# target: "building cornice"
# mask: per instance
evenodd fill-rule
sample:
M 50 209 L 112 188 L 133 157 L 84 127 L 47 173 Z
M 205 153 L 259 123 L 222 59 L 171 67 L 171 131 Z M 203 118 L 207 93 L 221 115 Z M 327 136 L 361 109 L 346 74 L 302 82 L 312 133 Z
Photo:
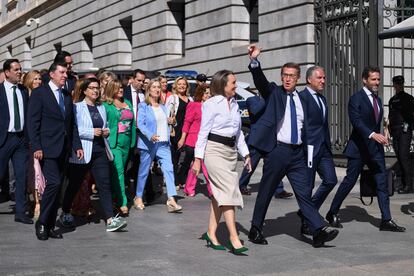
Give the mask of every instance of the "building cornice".
M 31 18 L 38 18 L 47 13 L 55 9 L 59 6 L 72 0 L 36 0 L 31 2 L 27 2 L 28 5 L 26 9 L 13 14 L 12 18 L 0 24 L 0 38 L 8 34 L 25 25 L 27 20 Z M 17 0 L 9 1 L 7 5 L 17 3 Z M 6 7 L 6 11 L 2 12 L 7 12 L 7 6 Z

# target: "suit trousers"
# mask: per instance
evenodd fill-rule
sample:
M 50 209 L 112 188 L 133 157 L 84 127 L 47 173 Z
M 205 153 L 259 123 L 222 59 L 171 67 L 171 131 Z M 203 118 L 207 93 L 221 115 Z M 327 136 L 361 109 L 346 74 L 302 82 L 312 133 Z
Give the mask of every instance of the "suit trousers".
M 315 176 L 317 172 L 322 180 L 322 183 L 312 197 L 312 201 L 314 202 L 316 208 L 319 209 L 337 183 L 337 178 L 332 154 L 325 143 L 321 145 L 321 146 L 317 154 L 313 159 L 313 164 L 312 168 L 309 168 L 309 183 L 311 183 L 314 188 Z
M 410 148 L 412 136 L 412 132 L 411 128 L 408 128 L 408 131 L 405 133 L 401 130 L 395 134 L 392 132 L 393 138 L 393 147 L 397 157 L 398 163 L 401 169 L 402 177 L 402 187 L 411 186 L 411 179 L 412 175 L 410 169 Z
M 16 207 L 15 205 L 16 212 L 16 216 L 25 214 L 26 210 L 26 174 L 28 159 L 28 147 L 25 142 L 23 132 L 19 133 L 8 133 L 6 140 L 0 148 L 0 180 L 5 180 L 8 172 L 8 166 L 10 158 L 13 166 L 15 177 L 16 178 L 15 189 Z M 6 184 L 9 185 L 8 181 Z
M 59 206 L 60 193 L 63 181 L 64 173 L 64 169 L 67 163 L 67 155 L 64 150 L 58 158 L 43 158 L 40 163 L 42 168 L 42 171 L 46 181 L 46 184 L 44 192 L 42 196 L 41 207 L 39 219 L 40 223 L 46 226 L 50 229 L 53 229 L 55 225 L 58 210 Z
M 278 145 L 270 152 L 265 155 L 264 160 L 263 174 L 260 182 L 252 219 L 252 225 L 262 231 L 264 220 L 275 189 L 285 175 L 288 177 L 296 197 L 298 204 L 306 222 L 309 226 L 312 234 L 326 225 L 326 223 L 319 213 L 311 199 L 312 191 L 312 187 L 308 182 L 308 174 L 303 147 L 298 147 L 294 148 L 284 145 Z
M 105 150 L 98 152 L 92 152 L 92 156 L 90 162 L 87 164 L 69 164 L 69 171 L 68 176 L 69 180 L 69 184 L 65 192 L 62 208 L 63 212 L 69 213 L 71 209 L 73 201 L 85 177 L 86 173 L 90 170 L 97 186 L 99 191 L 100 202 L 105 214 L 105 219 L 111 218 L 113 215 L 111 193 L 110 170 L 110 164 L 105 151 Z
M 170 147 L 168 142 L 157 142 L 149 149 L 141 149 L 141 154 L 140 165 L 138 174 L 137 179 L 137 184 L 136 197 L 143 198 L 143 193 L 149 172 L 149 168 L 155 157 L 158 159 L 164 176 L 167 188 L 167 193 L 168 197 L 171 197 L 177 195 L 175 187 L 173 165 L 172 163 Z
M 250 181 L 251 177 L 255 171 L 260 161 L 264 156 L 265 154 L 255 148 L 251 146 L 249 146 L 249 150 L 250 154 L 252 169 L 250 173 L 247 169 L 248 168 L 243 168 L 242 174 L 241 174 L 239 182 L 239 188 L 243 188 L 247 187 Z M 282 181 L 280 181 L 275 191 L 275 195 L 280 193 L 284 191 L 284 185 Z
M 346 175 L 344 179 L 340 185 L 333 200 L 329 211 L 333 214 L 337 214 L 344 200 L 350 192 L 354 186 L 362 170 L 365 163 L 373 173 L 374 171 L 374 176 L 376 183 L 378 203 L 381 211 L 381 215 L 383 220 L 390 220 L 391 218 L 389 203 L 389 197 L 387 183 L 387 174 L 386 172 L 384 156 L 378 153 L 376 157 L 371 158 L 368 160 L 363 160 L 360 158 L 348 158 L 347 170 Z

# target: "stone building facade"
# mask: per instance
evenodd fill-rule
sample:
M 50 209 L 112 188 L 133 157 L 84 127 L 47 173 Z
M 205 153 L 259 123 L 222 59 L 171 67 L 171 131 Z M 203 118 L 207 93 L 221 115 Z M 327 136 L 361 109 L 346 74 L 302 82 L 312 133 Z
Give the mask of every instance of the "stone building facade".
M 226 68 L 235 71 L 240 80 L 251 82 L 247 67 L 247 46 L 252 42 L 258 42 L 263 49 L 261 59 L 263 68 L 269 72 L 269 77 L 278 77 L 281 65 L 288 61 L 298 62 L 304 68 L 315 61 L 313 17 L 314 19 L 314 0 L 171 0 L 122 0 L 1 0 L 0 13 L 0 62 L 11 57 L 21 59 L 24 70 L 48 68 L 58 49 L 63 49 L 73 54 L 74 62 L 74 69 L 78 71 L 87 71 L 93 68 L 104 68 L 110 70 L 129 70 L 139 68 L 146 70 L 191 69 L 211 75 L 218 70 Z

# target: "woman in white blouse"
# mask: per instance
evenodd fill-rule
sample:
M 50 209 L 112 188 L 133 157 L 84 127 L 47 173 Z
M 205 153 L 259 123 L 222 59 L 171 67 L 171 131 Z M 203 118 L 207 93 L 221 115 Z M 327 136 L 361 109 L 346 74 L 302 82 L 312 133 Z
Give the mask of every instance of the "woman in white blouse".
M 161 86 L 159 80 L 151 80 L 148 84 L 145 96 L 145 102 L 140 103 L 138 107 L 138 127 L 139 131 L 138 148 L 141 150 L 139 172 L 138 171 L 136 196 L 134 200 L 134 208 L 142 211 L 145 207 L 142 197 L 151 164 L 156 156 L 159 161 L 166 182 L 168 199 L 166 204 L 169 213 L 182 212 L 182 207 L 176 203 L 174 196 L 177 195 L 175 187 L 173 167 L 171 158 L 170 143 L 169 141 L 170 137 L 169 124 L 174 124 L 174 119 L 169 116 L 169 111 L 164 105 L 160 104 L 160 100 Z
M 223 214 L 230 236 L 228 246 L 233 254 L 239 254 L 248 250 L 247 248 L 242 245 L 237 233 L 235 217 L 235 206 L 243 208 L 243 199 L 239 189 L 239 177 L 236 171 L 237 161 L 237 150 L 245 159 L 244 164 L 250 172 L 251 165 L 248 148 L 245 142 L 244 136 L 241 130 L 241 120 L 238 105 L 234 97 L 236 88 L 236 78 L 232 71 L 224 70 L 218 72 L 214 75 L 210 84 L 210 90 L 212 97 L 203 104 L 201 125 L 195 149 L 195 160 L 193 166 L 193 170 L 196 175 L 200 172 L 200 167 L 201 159 L 203 159 L 209 173 L 212 191 L 213 195 L 211 203 L 211 211 L 209 220 L 208 231 L 201 236 L 207 243 L 211 247 L 216 250 L 225 250 L 225 247 L 219 244 L 216 235 L 216 230 L 222 214 Z

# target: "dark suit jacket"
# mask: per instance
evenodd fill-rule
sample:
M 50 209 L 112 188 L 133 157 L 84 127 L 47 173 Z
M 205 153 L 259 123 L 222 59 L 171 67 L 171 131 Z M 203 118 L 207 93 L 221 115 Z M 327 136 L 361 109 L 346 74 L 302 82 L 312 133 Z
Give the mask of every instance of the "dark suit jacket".
M 271 152 L 276 145 L 277 147 L 277 127 L 279 123 L 284 117 L 287 99 L 287 93 L 282 86 L 277 85 L 273 82 L 269 82 L 263 73 L 260 67 L 253 68 L 249 66 L 249 68 L 252 74 L 255 85 L 258 89 L 266 103 L 266 108 L 260 118 L 251 128 L 248 144 L 266 153 Z M 306 127 L 306 106 L 301 99 L 305 120 L 303 125 Z M 302 141 L 305 146 L 306 144 L 306 140 L 305 131 L 302 129 Z
M 132 96 L 131 85 L 128 85 L 124 90 L 124 95 L 123 97 L 132 103 L 133 103 L 132 98 Z
M 28 112 L 28 123 L 27 127 L 33 153 L 34 152 L 42 149 L 44 158 L 58 158 L 64 150 L 70 155 L 72 148 L 76 151 L 82 148 L 77 129 L 74 125 L 73 105 L 71 96 L 67 91 L 63 90 L 65 107 L 65 116 L 63 116 L 58 103 L 50 87 L 47 84 L 33 90 L 29 101 Z M 65 141 L 65 137 L 67 140 L 67 148 L 64 149 Z
M 384 156 L 384 150 L 383 146 L 372 139 L 367 138 L 373 132 L 380 133 L 380 131 L 382 120 L 380 119 L 378 123 L 375 120 L 373 106 L 364 90 L 362 89 L 350 97 L 348 105 L 348 112 L 351 124 L 352 124 L 353 128 L 350 138 L 344 151 L 344 153 L 347 157 L 354 158 L 361 158 L 379 156 L 377 155 Z M 383 109 L 381 100 L 378 96 L 378 103 L 380 107 L 380 117 L 383 118 Z
M 3 145 L 6 140 L 9 125 L 10 121 L 9 109 L 4 83 L 0 83 L 0 147 Z M 27 117 L 28 94 L 28 93 L 24 86 L 23 86 L 19 84 L 18 87 L 21 92 L 23 100 L 24 112 L 26 119 Z M 24 122 L 24 130 L 26 134 L 26 126 L 27 124 L 25 119 Z
M 311 93 L 306 87 L 302 92 L 299 93 L 303 103 L 305 103 L 307 112 L 306 116 L 307 120 L 306 132 L 307 144 L 314 146 L 313 156 L 316 156 L 322 144 L 325 142 L 330 150 L 331 145 L 330 140 L 330 135 L 328 121 L 328 106 L 325 97 L 321 94 L 321 99 L 326 108 L 325 118 L 322 117 L 322 114 L 319 106 L 316 102 Z

